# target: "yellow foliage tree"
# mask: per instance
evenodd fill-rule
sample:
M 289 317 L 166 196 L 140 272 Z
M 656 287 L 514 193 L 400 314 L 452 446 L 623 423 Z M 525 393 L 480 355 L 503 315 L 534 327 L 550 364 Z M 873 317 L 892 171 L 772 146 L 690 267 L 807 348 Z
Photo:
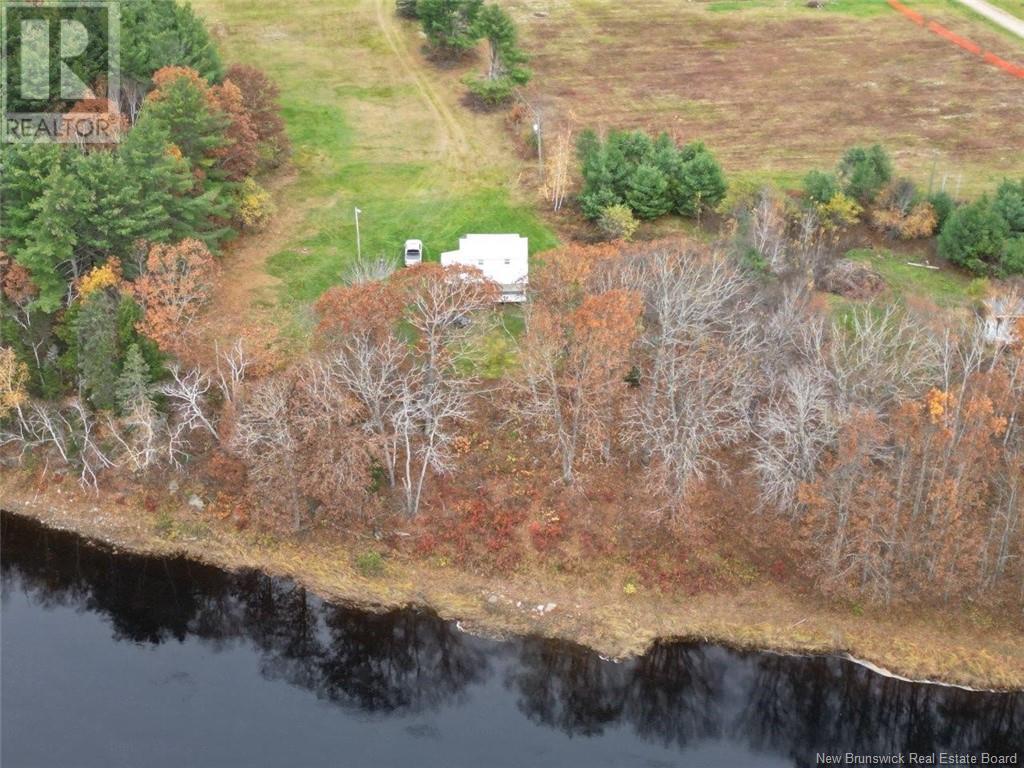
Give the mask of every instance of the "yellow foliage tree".
M 6 347 L 0 347 L 0 420 L 7 418 L 11 412 L 27 400 L 26 384 L 28 376 L 28 370 L 26 365 L 18 360 L 13 349 Z
M 77 286 L 79 297 L 84 298 L 97 291 L 118 286 L 122 278 L 120 261 L 116 258 L 112 258 L 102 265 L 95 267 L 79 279 Z

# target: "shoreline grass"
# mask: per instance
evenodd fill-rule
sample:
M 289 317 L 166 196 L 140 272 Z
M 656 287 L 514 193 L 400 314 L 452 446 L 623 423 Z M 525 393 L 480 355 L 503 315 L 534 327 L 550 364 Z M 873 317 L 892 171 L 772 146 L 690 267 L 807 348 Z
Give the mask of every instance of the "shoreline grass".
M 945 614 L 878 608 L 853 610 L 787 593 L 769 584 L 759 583 L 732 591 L 682 596 L 631 594 L 597 583 L 583 584 L 552 576 L 542 586 L 528 574 L 486 577 L 401 556 L 388 557 L 385 572 L 366 575 L 358 565 L 367 545 L 361 540 L 292 539 L 266 536 L 254 531 L 239 531 L 220 519 L 196 527 L 188 510 L 165 503 L 153 514 L 132 503 L 117 503 L 92 496 L 82 501 L 65 492 L 58 500 L 34 489 L 19 490 L 13 473 L 0 474 L 0 492 L 5 510 L 119 549 L 144 554 L 188 557 L 226 570 L 257 569 L 269 575 L 293 579 L 322 598 L 373 611 L 422 605 L 482 636 L 537 635 L 580 644 L 613 659 L 642 655 L 658 640 L 688 640 L 709 642 L 742 649 L 852 657 L 908 679 L 995 690 L 1024 690 L 1024 648 L 1014 627 L 994 625 L 990 616 L 954 622 Z M 553 602 L 559 609 L 538 616 L 529 606 Z M 497 605 L 487 599 L 494 594 L 503 596 Z M 520 598 L 526 610 L 515 607 Z

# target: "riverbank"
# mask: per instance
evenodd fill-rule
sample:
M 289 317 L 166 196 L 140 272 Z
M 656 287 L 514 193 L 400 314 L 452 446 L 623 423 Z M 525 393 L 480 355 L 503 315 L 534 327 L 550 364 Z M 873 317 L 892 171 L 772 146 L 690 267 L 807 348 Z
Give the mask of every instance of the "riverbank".
M 169 517 L 166 511 L 151 512 L 125 498 L 82 493 L 79 489 L 54 487 L 43 495 L 20 483 L 17 473 L 0 474 L 0 504 L 5 510 L 132 552 L 161 555 L 182 555 L 228 570 L 249 568 L 294 579 L 327 600 L 380 609 L 411 605 L 426 606 L 470 632 L 497 637 L 532 633 L 586 645 L 604 656 L 615 658 L 642 654 L 655 640 L 663 638 L 705 640 L 741 648 L 847 655 L 908 679 L 936 681 L 983 689 L 1024 689 L 1024 639 L 1017 616 L 1003 624 L 981 611 L 923 613 L 904 609 L 851 609 L 788 593 L 771 584 L 692 596 L 640 592 L 632 594 L 554 574 L 484 577 L 412 557 L 388 556 L 381 574 L 369 577 L 356 566 L 356 555 L 365 549 L 365 540 L 342 542 L 317 538 L 279 539 L 195 514 L 189 507 Z

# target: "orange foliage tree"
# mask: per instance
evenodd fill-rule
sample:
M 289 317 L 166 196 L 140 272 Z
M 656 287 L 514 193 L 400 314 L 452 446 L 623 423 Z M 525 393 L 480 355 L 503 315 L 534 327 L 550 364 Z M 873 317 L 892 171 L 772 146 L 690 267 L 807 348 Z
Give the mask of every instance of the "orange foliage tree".
M 589 283 L 600 263 L 618 253 L 617 249 L 606 246 L 594 248 L 574 247 L 545 254 L 536 280 L 537 300 L 527 313 L 527 331 L 519 343 L 523 370 L 515 383 L 520 414 L 537 427 L 543 439 L 553 445 L 561 466 L 562 480 L 573 483 L 578 465 L 597 456 L 609 459 L 619 425 L 631 352 L 639 331 L 642 302 L 638 293 L 618 288 L 595 292 Z
M 219 271 L 219 266 L 205 244 L 195 239 L 187 239 L 175 244 L 152 246 L 146 260 L 146 271 L 135 283 L 135 292 L 145 310 L 145 315 L 137 330 L 153 339 L 164 351 L 176 353 L 186 348 L 191 338 L 191 327 L 199 310 L 209 301 L 215 277 Z
M 245 106 L 241 89 L 227 78 L 221 85 L 213 86 L 210 90 L 211 102 L 230 119 L 225 131 L 227 143 L 213 152 L 229 181 L 240 181 L 249 176 L 255 171 L 259 160 L 259 139 L 253 124 L 253 118 Z
M 1011 413 L 1018 408 L 1019 397 L 1004 367 L 973 374 L 965 383 L 950 390 L 931 389 L 924 398 L 899 404 L 888 419 L 862 413 L 843 426 L 834 454 L 825 461 L 816 480 L 801 489 L 810 514 L 805 522 L 808 538 L 819 553 L 813 568 L 823 583 L 833 591 L 864 595 L 886 603 L 896 598 L 940 599 L 976 594 L 990 582 L 996 562 L 990 549 L 1008 513 L 1020 524 L 1021 498 L 1006 498 L 1000 490 L 1008 483 L 1019 485 L 1019 455 L 1005 450 Z M 1013 542 L 1002 541 L 1003 550 Z
M 249 115 L 260 146 L 260 160 L 266 165 L 275 167 L 288 152 L 289 144 L 278 102 L 279 91 L 276 85 L 258 68 L 245 65 L 232 65 L 227 72 L 225 77 L 239 88 L 244 106 Z

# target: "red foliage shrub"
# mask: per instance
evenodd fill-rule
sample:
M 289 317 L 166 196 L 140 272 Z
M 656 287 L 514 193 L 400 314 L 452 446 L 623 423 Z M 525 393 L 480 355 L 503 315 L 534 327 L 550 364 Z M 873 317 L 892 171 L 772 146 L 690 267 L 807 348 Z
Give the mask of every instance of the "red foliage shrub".
M 447 514 L 422 516 L 422 525 L 430 530 L 424 534 L 425 541 L 421 540 L 420 548 L 432 545 L 431 550 L 445 555 L 456 565 L 496 572 L 508 572 L 518 564 L 522 556 L 518 529 L 523 519 L 522 513 L 513 508 L 494 505 L 488 499 L 478 498 L 458 500 L 448 510 Z

